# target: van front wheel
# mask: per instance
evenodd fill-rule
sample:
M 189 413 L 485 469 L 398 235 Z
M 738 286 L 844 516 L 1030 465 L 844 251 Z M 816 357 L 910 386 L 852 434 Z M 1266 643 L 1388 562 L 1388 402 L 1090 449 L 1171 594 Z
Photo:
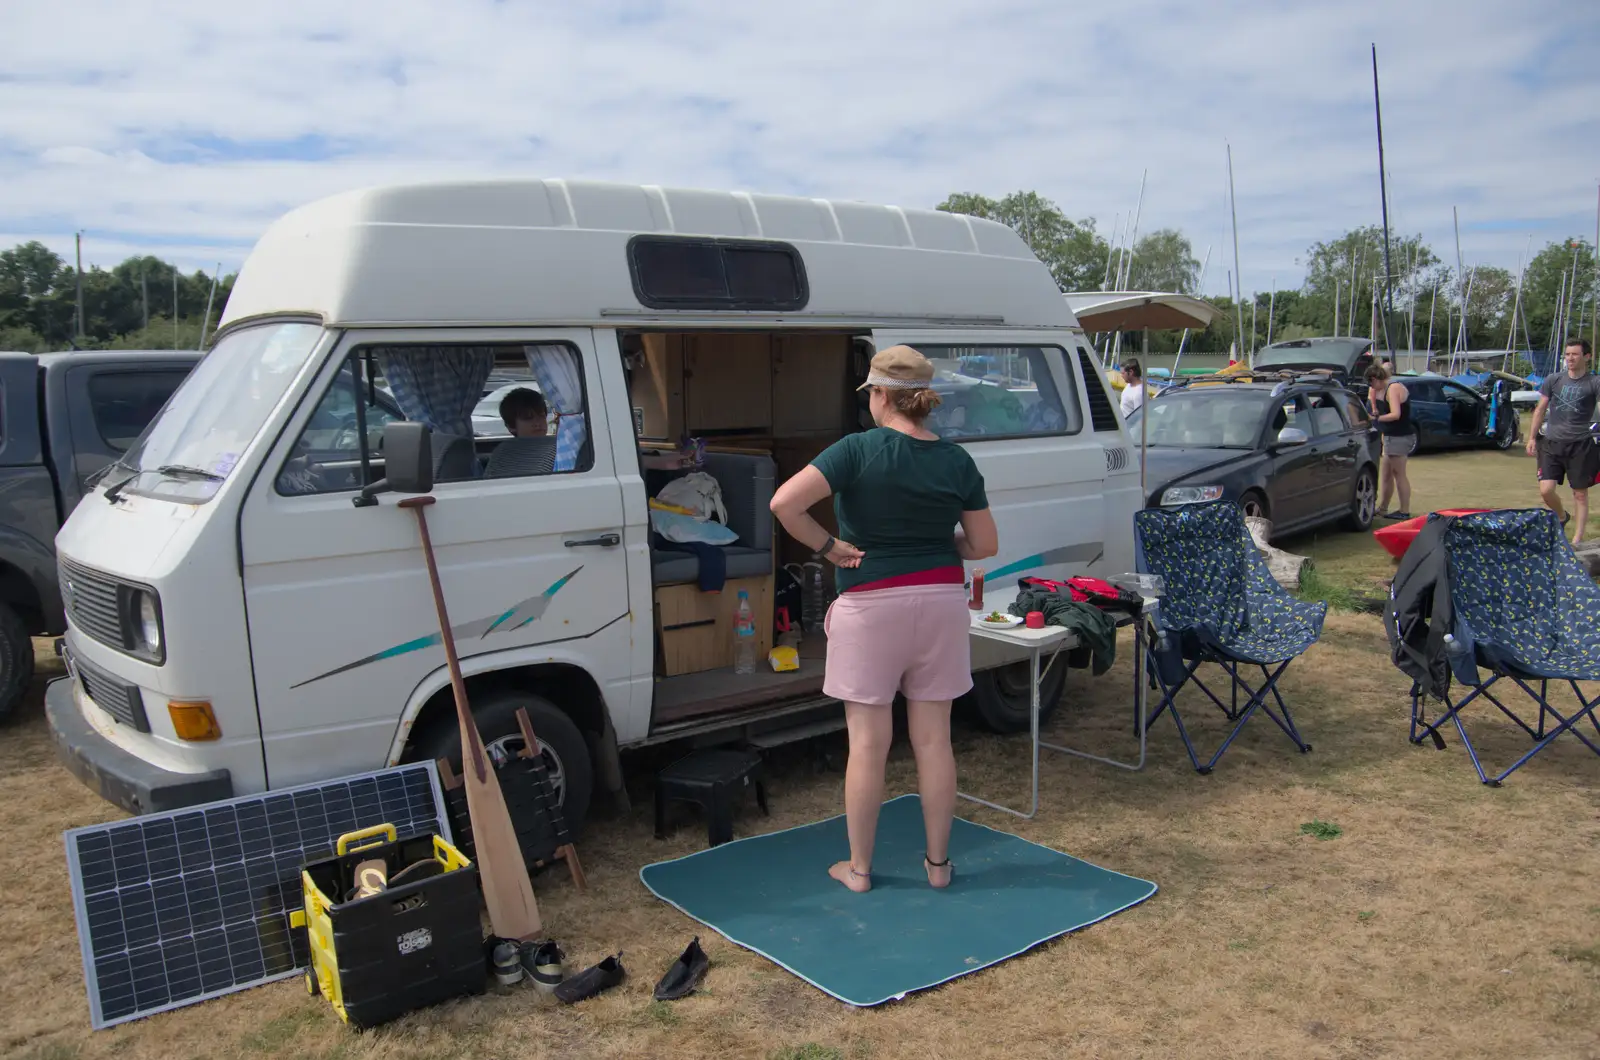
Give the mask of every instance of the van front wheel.
M 973 673 L 974 686 L 970 695 L 971 704 L 984 724 L 996 733 L 1030 732 L 1031 691 L 1030 686 L 1030 665 L 1027 660 Z M 1040 725 L 1048 719 L 1062 698 L 1068 668 L 1064 658 L 1059 656 L 1040 680 Z M 1041 669 L 1050 661 L 1042 656 Z
M 512 756 L 520 753 L 524 744 L 515 714 L 520 707 L 526 710 L 533 732 L 543 747 L 542 756 L 572 839 L 578 839 L 592 798 L 593 771 L 588 748 L 580 730 L 567 714 L 539 695 L 513 690 L 482 693 L 472 700 L 474 720 L 486 747 L 499 747 Z M 418 756 L 430 760 L 446 758 L 457 773 L 461 771 L 461 746 L 458 722 L 452 705 L 449 715 L 440 716 L 412 742 Z

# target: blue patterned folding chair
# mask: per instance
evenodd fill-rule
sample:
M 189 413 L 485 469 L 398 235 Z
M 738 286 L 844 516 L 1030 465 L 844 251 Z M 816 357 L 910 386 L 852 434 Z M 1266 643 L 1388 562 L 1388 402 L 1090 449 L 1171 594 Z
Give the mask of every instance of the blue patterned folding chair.
M 1448 564 L 1451 616 L 1445 652 L 1450 678 L 1469 691 L 1456 700 L 1445 680 L 1442 713 L 1430 723 L 1425 716 L 1426 690 L 1413 685 L 1411 739 L 1414 744 L 1429 739 L 1442 750 L 1441 727 L 1453 721 L 1482 783 L 1497 786 L 1564 732 L 1570 732 L 1599 755 L 1600 746 L 1577 726 L 1585 717 L 1600 737 L 1600 721 L 1595 717 L 1600 695 L 1586 699 L 1578 682 L 1600 680 L 1600 590 L 1572 550 L 1554 513 L 1545 509 L 1492 511 L 1456 517 L 1442 537 Z M 1518 725 L 1535 743 L 1507 769 L 1491 778 L 1484 769 L 1462 721 L 1461 711 L 1478 700 L 1487 700 Z M 1492 690 L 1502 681 L 1518 687 L 1539 709 L 1533 726 L 1508 707 Z M 1569 685 L 1578 707 L 1569 717 L 1550 705 L 1551 682 Z
M 1148 723 L 1169 711 L 1197 772 L 1208 775 L 1257 710 L 1271 718 L 1303 754 L 1313 749 L 1301 737 L 1277 684 L 1290 663 L 1319 639 L 1328 604 L 1297 601 L 1273 579 L 1246 526 L 1241 508 L 1234 501 L 1218 501 L 1172 509 L 1144 509 L 1135 514 L 1135 541 L 1138 570 L 1160 576 L 1166 585 L 1155 623 L 1157 633 L 1149 650 L 1149 669 L 1162 697 Z M 1188 683 L 1198 688 L 1235 726 L 1208 762 L 1201 763 L 1178 708 L 1177 694 Z M 1222 668 L 1232 687 L 1226 703 L 1199 678 L 1199 668 L 1208 662 Z M 1240 673 L 1244 667 L 1260 668 L 1263 684 L 1253 688 Z

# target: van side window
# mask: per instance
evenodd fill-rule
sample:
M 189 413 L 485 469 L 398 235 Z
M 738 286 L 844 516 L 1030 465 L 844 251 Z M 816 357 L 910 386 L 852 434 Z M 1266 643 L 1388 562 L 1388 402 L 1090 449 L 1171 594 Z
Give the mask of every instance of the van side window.
M 363 448 L 367 463 L 366 482 L 383 477 L 381 443 L 385 424 L 403 419 L 430 425 L 436 483 L 588 470 L 592 464 L 581 359 L 576 349 L 564 344 L 510 344 L 492 346 L 374 346 L 353 351 L 321 399 L 278 477 L 277 491 L 286 495 L 354 491 L 363 486 Z
M 1082 430 L 1082 416 L 1073 378 L 1060 347 L 940 346 L 918 343 L 916 348 L 932 361 L 937 369 L 933 387 L 942 400 L 927 421 L 929 428 L 947 440 L 1069 434 Z
M 803 261 L 795 248 L 785 243 L 761 240 L 644 235 L 632 237 L 627 247 L 628 265 L 639 304 L 652 308 L 797 311 L 805 307 L 810 297 Z
M 181 369 L 148 371 L 113 371 L 96 373 L 88 379 L 88 395 L 95 428 L 106 445 L 119 452 L 129 449 L 188 373 Z

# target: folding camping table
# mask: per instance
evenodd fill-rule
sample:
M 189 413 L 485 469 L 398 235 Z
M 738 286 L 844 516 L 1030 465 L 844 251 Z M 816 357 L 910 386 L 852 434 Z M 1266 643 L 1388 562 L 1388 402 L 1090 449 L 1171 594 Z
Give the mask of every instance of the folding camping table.
M 1061 652 L 1075 648 L 1080 644 L 1077 635 L 1064 627 L 1047 625 L 1041 629 L 1031 629 L 1023 625 L 998 628 L 984 625 L 975 618 L 971 625 L 970 635 L 1025 649 L 1029 652 L 1030 680 L 1030 731 L 1032 763 L 1032 800 L 1030 812 L 1025 812 L 958 791 L 960 798 L 1027 819 L 1035 818 L 1039 808 L 1039 765 L 1041 748 L 1047 749 L 1134 771 L 1142 770 L 1146 759 L 1147 704 L 1146 613 L 1152 601 L 1143 597 L 1139 617 L 1120 620 L 1118 626 L 1133 622 L 1135 630 L 1134 678 L 1135 728 L 1139 741 L 1139 756 L 1136 763 L 1129 763 L 1041 740 L 1039 735 L 1040 683 Z M 1041 671 L 1040 658 L 1048 650 L 1051 658 Z

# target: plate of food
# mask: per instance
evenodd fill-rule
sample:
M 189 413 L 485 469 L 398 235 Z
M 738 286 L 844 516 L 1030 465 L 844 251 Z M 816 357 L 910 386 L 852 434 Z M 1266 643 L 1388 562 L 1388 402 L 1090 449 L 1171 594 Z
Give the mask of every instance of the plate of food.
M 993 610 L 985 614 L 975 615 L 973 619 L 975 623 L 994 628 L 1006 628 L 1020 625 L 1023 621 L 1021 617 L 1011 615 Z

